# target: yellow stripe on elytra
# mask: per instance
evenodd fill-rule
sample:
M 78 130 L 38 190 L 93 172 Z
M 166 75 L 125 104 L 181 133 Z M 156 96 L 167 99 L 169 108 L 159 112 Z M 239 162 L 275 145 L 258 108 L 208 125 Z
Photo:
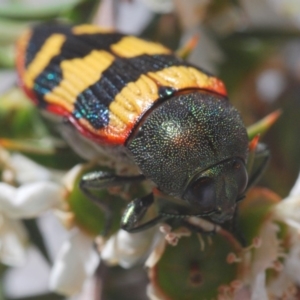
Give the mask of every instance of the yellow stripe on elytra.
M 170 54 L 171 50 L 158 43 L 150 42 L 137 38 L 133 36 L 124 36 L 120 41 L 112 45 L 111 46 L 111 50 L 117 55 L 125 58 L 129 58 L 145 54 L 151 55 L 160 54 Z
M 159 85 L 164 86 L 170 86 L 176 89 L 195 88 L 206 88 L 211 86 L 213 81 L 214 76 L 213 78 L 192 67 L 184 66 L 171 66 L 173 67 L 166 68 L 160 71 L 147 73 L 147 75 L 155 80 Z
M 139 118 L 142 113 L 152 106 L 152 105 L 159 97 L 158 91 L 158 87 L 155 82 L 145 75 L 141 75 L 136 82 L 132 82 L 125 86 L 110 105 L 109 108 L 111 116 L 110 121 L 110 125 L 114 127 L 119 127 L 118 129 L 124 128 L 126 125 L 133 124 Z M 128 109 L 129 106 L 132 109 Z
M 74 104 L 78 95 L 88 88 L 90 86 L 96 83 L 100 78 L 102 74 L 113 62 L 115 58 L 114 56 L 107 52 L 102 50 L 94 50 L 89 54 L 82 58 L 76 58 L 68 60 L 63 61 L 60 65 L 62 72 L 62 79 L 59 85 L 56 87 L 49 93 L 45 95 L 45 99 L 49 102 L 61 105 L 63 102 L 67 102 L 71 104 Z
M 81 24 L 83 25 L 74 26 L 72 29 L 73 34 L 78 35 L 84 34 L 88 34 L 107 33 L 114 32 L 114 30 L 113 28 L 109 28 L 101 27 L 89 24 Z
M 33 88 L 34 82 L 36 78 L 45 68 L 49 63 L 52 58 L 60 53 L 62 46 L 66 39 L 65 35 L 59 34 L 53 34 L 47 39 L 40 50 L 36 55 L 33 61 L 29 65 L 24 75 L 24 80 L 25 86 L 31 89 Z
M 214 82 L 214 77 L 211 77 L 192 67 L 186 66 L 172 66 L 156 72 L 149 72 L 140 76 L 138 80 L 130 83 L 121 90 L 116 96 L 114 100 L 109 106 L 110 114 L 110 126 L 114 127 L 115 129 L 120 130 L 130 124 L 135 124 L 142 114 L 150 108 L 153 104 L 156 101 L 160 98 L 158 90 L 160 86 L 170 86 L 177 90 L 188 88 L 198 88 L 202 89 L 211 87 Z

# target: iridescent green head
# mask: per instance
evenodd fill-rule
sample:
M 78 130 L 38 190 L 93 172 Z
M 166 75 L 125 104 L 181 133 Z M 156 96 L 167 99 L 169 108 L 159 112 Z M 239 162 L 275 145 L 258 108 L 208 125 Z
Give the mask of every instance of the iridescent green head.
M 240 199 L 246 187 L 248 178 L 245 166 L 248 148 L 248 139 L 246 130 L 237 110 L 228 101 L 225 97 L 200 91 L 199 92 L 187 93 L 173 97 L 163 102 L 154 109 L 142 120 L 137 129 L 133 134 L 127 146 L 134 160 L 138 165 L 145 176 L 152 180 L 162 192 L 181 199 L 190 205 L 193 215 L 209 215 L 215 222 L 223 222 L 232 217 L 236 206 L 236 202 Z

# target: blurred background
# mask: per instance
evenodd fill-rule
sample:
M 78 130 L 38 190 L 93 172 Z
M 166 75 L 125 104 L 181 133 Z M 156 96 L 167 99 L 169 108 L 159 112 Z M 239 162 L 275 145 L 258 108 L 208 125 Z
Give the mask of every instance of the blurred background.
M 11 138 L 44 138 L 50 131 L 42 125 L 38 115 L 32 106 L 18 102 L 22 94 L 15 88 L 17 79 L 14 69 L 14 45 L 17 38 L 24 29 L 33 24 L 53 20 L 72 23 L 91 23 L 114 28 L 119 31 L 140 36 L 163 44 L 175 50 L 181 47 L 195 35 L 199 37 L 199 42 L 188 59 L 195 64 L 220 77 L 227 87 L 230 100 L 240 112 L 246 125 L 251 125 L 273 111 L 281 109 L 282 113 L 278 121 L 261 140 L 269 146 L 272 155 L 270 165 L 258 184 L 269 188 L 282 197 L 286 196 L 296 180 L 300 166 L 300 19 L 300 6 L 297 0 L 159 0 L 0 0 L 0 139 Z M 37 250 L 29 251 L 27 266 L 15 269 L 0 268 L 1 272 L 0 299 L 60 299 L 60 297 L 48 293 L 47 280 L 49 268 Z M 29 230 L 37 224 L 47 236 L 46 242 L 54 257 L 60 241 L 64 239 L 65 233 L 57 221 L 47 215 L 36 223 L 27 223 Z M 66 161 L 64 154 L 54 160 L 42 158 L 21 147 L 20 151 L 44 165 L 68 169 L 81 159 L 75 156 Z M 71 299 L 93 299 L 79 296 Z

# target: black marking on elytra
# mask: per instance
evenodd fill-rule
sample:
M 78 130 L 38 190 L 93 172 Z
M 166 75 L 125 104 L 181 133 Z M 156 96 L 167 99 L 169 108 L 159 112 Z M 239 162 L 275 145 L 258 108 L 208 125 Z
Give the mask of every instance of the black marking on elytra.
M 125 35 L 118 33 L 104 33 L 86 34 L 82 34 L 74 35 L 72 32 L 72 27 L 70 26 L 55 24 L 46 24 L 44 25 L 40 25 L 33 29 L 31 37 L 27 47 L 26 58 L 25 66 L 27 67 L 32 61 L 38 52 L 49 37 L 54 34 L 63 34 L 66 36 L 66 40 L 62 47 L 61 52 L 57 55 L 65 59 L 82 58 L 94 50 L 105 50 L 110 52 L 110 46 L 120 41 Z
M 159 71 L 172 66 L 178 66 L 183 65 L 183 66 L 187 65 L 187 63 L 181 59 L 171 54 L 159 54 L 155 55 L 142 55 L 134 57 L 130 59 L 128 59 L 129 63 L 135 68 L 140 71 L 140 75 L 143 74 L 147 74 L 145 73 Z
M 66 40 L 61 49 L 61 51 L 58 56 L 63 58 L 63 60 L 67 60 L 77 58 L 82 58 L 86 56 L 95 50 L 102 50 L 110 52 L 110 46 L 118 42 L 122 39 L 124 35 L 119 33 L 105 33 L 101 34 L 97 33 L 95 34 L 90 34 L 72 35 L 68 36 Z
M 56 24 L 39 24 L 38 26 L 33 28 L 32 30 L 32 34 L 29 42 L 27 46 L 27 49 L 25 57 L 25 67 L 29 67 L 28 66 L 33 60 L 36 55 L 40 50 L 45 42 L 49 37 L 51 34 L 56 33 L 63 34 L 67 36 L 71 35 L 71 26 L 62 25 Z
M 33 91 L 35 92 L 40 105 L 45 101 L 44 96 L 49 93 L 56 87 L 59 85 L 62 79 L 62 74 L 61 69 L 59 66 L 59 64 L 62 60 L 58 55 L 51 60 L 51 62 L 40 75 L 37 76 L 34 82 Z
M 172 66 L 187 66 L 190 64 L 171 54 L 155 55 L 142 55 L 130 58 L 123 58 L 116 56 L 115 61 L 102 74 L 97 82 L 90 86 L 77 96 L 75 104 L 75 110 L 73 113 L 76 118 L 86 118 L 95 129 L 103 128 L 109 123 L 109 105 L 127 84 L 131 82 L 135 82 L 141 75 L 150 72 L 156 72 Z M 104 50 L 114 54 L 110 47 L 120 41 L 125 35 L 117 33 L 72 34 L 72 28 L 59 25 L 51 26 L 47 25 L 39 29 L 39 33 L 34 32 L 27 51 L 28 61 L 27 63 L 31 62 L 33 58 L 46 40 L 51 34 L 58 33 L 62 33 L 66 35 L 66 40 L 62 46 L 60 53 L 56 56 L 52 58 L 50 62 L 41 73 L 36 77 L 33 89 L 39 102 L 39 106 L 46 107 L 46 102 L 43 97 L 60 84 L 63 78 L 62 71 L 60 65 L 63 61 L 78 58 L 83 58 L 94 50 Z M 160 90 L 159 98 L 165 98 L 173 95 L 172 87 L 165 87 Z M 45 38 L 41 38 L 43 31 Z
M 118 33 L 88 34 L 75 35 L 71 34 L 71 27 L 67 27 L 59 25 L 48 26 L 48 25 L 34 30 L 27 51 L 28 63 L 29 64 L 40 49 L 45 41 L 51 34 L 58 33 L 64 33 L 67 38 L 63 45 L 59 54 L 52 58 L 50 62 L 40 74 L 36 77 L 33 89 L 39 102 L 38 105 L 43 106 L 44 101 L 44 96 L 52 91 L 56 87 L 59 85 L 63 78 L 62 70 L 61 70 L 60 65 L 63 61 L 78 58 L 83 58 L 94 50 L 105 50 L 110 51 L 110 46 L 118 42 L 124 35 Z M 93 90 L 95 89 L 92 89 L 94 94 L 99 94 Z M 39 37 L 44 34 L 44 38 Z M 90 99 L 88 95 L 86 99 Z M 90 107 L 93 107 L 92 103 Z
M 86 99 L 85 102 L 93 95 L 93 101 L 97 101 L 102 105 L 107 108 L 107 112 L 110 104 L 126 85 L 131 82 L 135 82 L 142 74 L 146 74 L 148 72 L 153 72 L 161 70 L 172 65 L 184 65 L 183 61 L 172 55 L 156 55 L 152 56 L 146 55 L 143 55 L 131 58 L 118 58 L 112 63 L 110 67 L 103 72 L 99 81 L 90 86 L 79 95 L 76 100 L 76 103 L 83 103 L 83 99 Z M 91 118 L 86 116 L 95 115 L 90 109 L 90 106 L 83 104 L 84 110 L 80 113 L 81 117 L 85 118 L 94 126 L 91 122 Z M 104 127 L 107 125 L 106 113 L 104 118 L 97 120 L 97 129 Z M 171 92 L 171 88 L 167 88 L 166 93 Z M 101 124 L 101 119 L 104 122 Z
M 104 104 L 108 106 L 128 83 L 136 81 L 142 74 L 146 74 L 148 72 L 153 72 L 161 70 L 172 65 L 181 65 L 185 64 L 180 60 L 172 55 L 155 55 L 153 56 L 145 55 L 135 57 L 131 58 L 118 58 L 113 62 L 109 68 L 102 73 L 100 80 L 86 89 L 83 94 L 88 90 L 92 90 L 97 98 Z
M 77 97 L 77 101 L 75 103 L 75 109 L 73 115 L 78 119 L 83 118 L 89 121 L 93 128 L 98 129 L 102 128 L 108 125 L 109 121 L 109 112 L 108 107 L 100 102 L 95 96 L 92 91 L 93 90 L 89 90 L 81 94 Z

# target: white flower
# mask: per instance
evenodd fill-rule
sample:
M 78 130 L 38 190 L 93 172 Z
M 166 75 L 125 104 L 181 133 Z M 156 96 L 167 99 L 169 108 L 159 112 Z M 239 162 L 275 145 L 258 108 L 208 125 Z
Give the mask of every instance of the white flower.
M 285 199 L 273 205 L 271 209 L 261 225 L 258 235 L 261 242 L 256 247 L 250 246 L 241 257 L 240 261 L 248 271 L 242 279 L 245 287 L 250 287 L 251 296 L 251 300 L 262 299 L 270 299 L 270 297 L 281 299 L 295 299 L 296 289 L 296 285 L 300 284 L 300 213 L 300 193 L 299 189 L 300 181 L 300 175 L 297 181 L 289 196 Z M 274 271 L 268 281 L 266 279 L 266 272 L 272 270 Z M 286 226 L 284 237 L 282 237 L 282 229 L 279 224 L 285 224 Z
M 149 284 L 146 291 L 147 295 L 150 300 L 159 300 L 164 299 L 160 294 L 158 289 L 157 289 L 151 284 Z
M 51 272 L 50 279 L 50 289 L 65 295 L 73 295 L 79 293 L 82 289 L 88 278 L 93 275 L 100 261 L 100 257 L 99 255 L 93 246 L 94 242 L 94 239 L 76 228 L 71 231 L 69 239 L 62 245 Z
M 22 224 L 19 220 L 13 220 L 9 218 L 0 212 L 0 259 L 1 263 L 11 266 L 19 266 L 23 264 L 26 260 L 26 246 L 28 243 L 28 238 L 25 229 Z
M 150 228 L 141 232 L 132 234 L 125 231 L 121 229 L 114 235 L 108 240 L 101 252 L 101 258 L 111 265 L 115 265 L 117 264 L 125 268 L 129 268 L 141 261 L 146 259 L 154 245 L 156 241 L 156 233 L 158 233 L 157 227 Z
M 38 217 L 48 210 L 52 210 L 61 212 L 59 215 L 69 216 L 63 211 L 66 206 L 65 195 L 73 189 L 74 182 L 78 175 L 82 170 L 82 165 L 76 166 L 72 169 L 61 179 L 61 174 L 52 172 L 19 154 L 15 154 L 11 155 L 0 147 L 0 165 L 4 169 L 3 173 L 4 179 L 21 184 L 18 188 L 4 182 L 0 182 L 0 261 L 3 263 L 16 266 L 24 263 L 26 259 L 25 249 L 29 242 L 27 236 L 20 219 L 33 218 Z M 94 237 L 79 229 L 73 224 L 68 224 L 71 229 L 69 238 L 63 243 L 52 268 L 50 276 L 50 288 L 55 291 L 68 295 L 73 295 L 79 292 L 85 284 L 87 278 L 93 274 L 99 263 L 100 258 L 93 246 Z M 61 182 L 60 183 L 52 181 L 55 179 Z
M 38 181 L 61 180 L 62 174 L 59 172 L 50 171 L 36 163 L 24 156 L 18 153 L 12 153 L 10 156 L 10 169 L 15 173 L 16 179 L 15 177 L 16 182 L 20 184 Z
M 288 197 L 284 199 L 273 208 L 273 215 L 274 221 L 284 222 L 288 227 L 289 240 L 288 249 L 284 259 L 281 272 L 277 279 L 270 283 L 270 289 L 276 297 L 290 297 L 296 294 L 296 285 L 300 284 L 300 211 L 300 173 L 298 178 Z
M 34 162 L 23 155 L 16 153 L 11 154 L 0 146 L 0 168 L 3 169 L 2 180 L 6 182 L 16 182 L 17 184 L 21 184 L 38 181 L 46 181 L 53 180 L 57 177 L 61 177 L 61 175 L 59 176 L 59 172 L 54 173 L 43 167 Z
M 263 272 L 265 272 L 268 268 L 272 268 L 274 264 L 277 260 L 281 252 L 281 250 L 277 236 L 279 230 L 278 226 L 271 221 L 267 220 L 263 225 L 259 233 L 259 236 L 262 242 L 261 246 L 256 248 L 253 254 L 253 260 L 251 266 L 251 276 L 256 280 L 257 276 Z
M 275 206 L 273 211 L 274 217 L 275 220 L 282 221 L 289 225 L 290 227 L 295 229 L 298 230 L 300 229 L 300 173 L 288 197 L 283 200 L 278 204 Z
M 11 218 L 15 219 L 28 218 L 33 218 L 37 216 L 51 208 L 58 206 L 60 202 L 59 201 L 62 196 L 62 189 L 58 184 L 46 181 L 25 184 L 17 188 L 16 188 L 5 183 L 0 183 L 0 203 L 1 211 L 5 214 Z
M 66 203 L 65 195 L 72 191 L 76 179 L 83 169 L 85 165 L 76 165 L 63 177 L 63 182 L 60 186 L 61 192 L 60 197 L 58 200 L 61 209 L 56 210 L 56 215 L 60 217 L 67 229 L 70 229 L 70 234 L 67 240 L 62 245 L 58 253 L 51 271 L 49 285 L 51 290 L 58 292 L 67 296 L 72 296 L 79 293 L 87 283 L 89 278 L 93 275 L 100 261 L 100 257 L 94 246 L 94 236 L 80 229 L 74 224 L 73 220 L 74 220 L 72 212 L 65 212 L 64 207 Z
M 26 259 L 26 247 L 29 242 L 26 231 L 20 219 L 34 217 L 38 216 L 41 212 L 46 210 L 55 205 L 56 199 L 59 191 L 55 184 L 50 182 L 38 182 L 26 184 L 18 188 L 10 185 L 4 182 L 0 182 L 0 261 L 5 264 L 12 266 L 18 266 L 23 264 Z M 26 177 L 25 172 L 18 172 L 18 170 L 28 168 L 30 174 L 35 174 L 36 177 L 29 176 L 33 181 L 50 177 L 50 172 L 27 159 L 23 156 L 19 155 L 11 155 L 4 149 L 0 147 L 0 165 L 2 168 L 2 177 L 8 178 L 12 181 L 26 181 Z M 41 202 L 40 192 L 44 193 Z M 40 176 L 42 172 L 44 176 Z
M 249 19 L 249 23 L 256 27 L 261 26 L 265 27 L 286 28 L 296 26 L 300 27 L 300 11 L 299 4 L 298 0 L 255 0 L 249 1 L 245 0 L 241 0 L 241 4 L 246 12 L 246 15 Z
M 251 300 L 267 300 L 269 299 L 267 294 L 266 287 L 266 281 L 265 283 L 266 277 L 265 270 L 262 272 L 261 272 L 254 277 L 253 283 L 252 287 Z
M 55 184 L 50 182 L 38 182 L 26 184 L 18 188 L 9 185 L 1 181 L 0 186 L 0 259 L 3 263 L 11 265 L 18 265 L 23 263 L 25 258 L 25 247 L 28 242 L 26 232 L 22 224 L 19 219 L 38 217 L 43 212 L 57 205 L 61 192 L 61 188 Z
M 172 0 L 139 0 L 141 1 L 151 10 L 157 13 L 171 13 L 174 9 L 174 5 Z
M 293 187 L 290 192 L 289 196 L 300 196 L 300 173 Z

